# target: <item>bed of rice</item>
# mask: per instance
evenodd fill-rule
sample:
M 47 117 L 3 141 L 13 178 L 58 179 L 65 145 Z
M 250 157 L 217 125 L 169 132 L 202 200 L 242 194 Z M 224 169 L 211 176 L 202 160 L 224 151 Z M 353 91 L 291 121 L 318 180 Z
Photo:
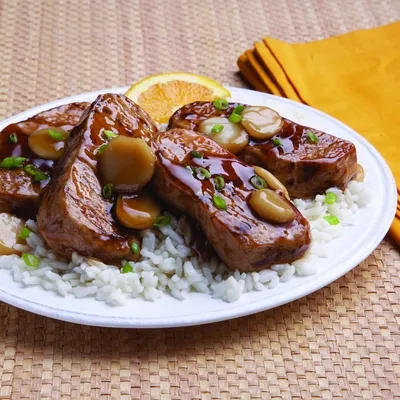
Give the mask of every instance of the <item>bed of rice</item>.
M 189 292 L 195 291 L 209 294 L 215 298 L 230 302 L 237 300 L 243 293 L 251 291 L 264 291 L 289 280 L 295 275 L 309 275 L 317 273 L 318 265 L 318 258 L 328 256 L 325 244 L 341 235 L 346 226 L 354 224 L 357 210 L 367 204 L 370 198 L 366 183 L 351 181 L 344 192 L 334 188 L 328 191 L 336 193 L 337 201 L 331 205 L 325 204 L 325 196 L 319 194 L 313 201 L 309 200 L 294 199 L 294 203 L 311 223 L 313 244 L 307 256 L 290 264 L 277 265 L 257 273 L 244 273 L 230 271 L 220 260 L 213 258 L 207 261 L 202 261 L 194 255 L 189 246 L 192 239 L 192 233 L 185 217 L 177 219 L 171 215 L 171 224 L 156 230 L 145 230 L 141 232 L 142 239 L 141 258 L 140 262 L 130 262 L 134 272 L 121 273 L 121 265 L 107 265 L 95 259 L 86 259 L 75 253 L 70 262 L 59 257 L 48 248 L 39 233 L 35 221 L 29 220 L 26 224 L 31 231 L 25 245 L 15 245 L 19 251 L 33 254 L 41 260 L 37 269 L 29 268 L 18 255 L 0 256 L 0 268 L 10 270 L 15 281 L 20 283 L 25 287 L 37 285 L 63 296 L 73 295 L 77 298 L 91 296 L 110 305 L 117 306 L 125 304 L 129 299 L 141 297 L 149 301 L 155 301 L 167 293 L 183 301 Z M 331 225 L 322 218 L 327 215 L 338 216 L 341 224 Z

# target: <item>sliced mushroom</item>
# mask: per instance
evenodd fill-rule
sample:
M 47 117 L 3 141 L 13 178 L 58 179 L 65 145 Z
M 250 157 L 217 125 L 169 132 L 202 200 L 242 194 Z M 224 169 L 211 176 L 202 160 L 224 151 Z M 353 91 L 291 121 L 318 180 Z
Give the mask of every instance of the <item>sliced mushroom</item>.
M 36 131 L 29 136 L 28 141 L 29 146 L 32 152 L 33 152 L 39 157 L 44 159 L 55 160 L 60 159 L 64 152 L 65 142 L 68 137 L 69 137 L 69 133 L 61 128 L 55 127 L 53 128 L 49 128 L 43 129 Z
M 100 156 L 100 160 L 101 174 L 104 180 L 108 184 L 112 184 L 115 191 L 123 193 L 136 193 L 150 181 L 153 176 L 155 169 L 155 157 L 151 149 L 142 139 L 123 136 L 118 136 L 110 141 L 106 146 Z
M 255 173 L 259 176 L 264 179 L 268 187 L 274 190 L 278 190 L 282 191 L 287 199 L 290 200 L 290 198 L 287 190 L 285 186 L 271 173 L 263 168 L 257 166 L 253 166 Z
M 249 199 L 249 204 L 252 210 L 263 219 L 275 223 L 286 223 L 292 221 L 296 215 L 292 207 L 289 202 L 274 191 L 270 189 L 261 189 L 252 193 Z
M 283 120 L 279 114 L 274 110 L 267 107 L 259 106 L 249 106 L 244 109 L 242 113 L 242 118 L 241 123 L 244 128 L 251 137 L 258 140 L 266 140 L 271 138 L 279 132 L 282 128 L 283 124 Z
M 24 221 L 10 214 L 4 213 L 0 213 L 0 256 L 3 255 L 17 254 L 20 252 L 13 248 L 19 241 L 18 235 L 23 229 L 25 224 Z
M 116 216 L 120 223 L 125 226 L 132 229 L 146 229 L 151 228 L 155 220 L 160 214 L 161 210 L 160 205 L 154 198 L 146 194 L 139 194 L 141 195 L 122 196 L 118 197 L 116 205 Z
M 199 126 L 199 131 L 208 136 L 216 142 L 222 147 L 234 154 L 238 153 L 241 150 L 248 144 L 249 140 L 247 132 L 243 129 L 241 125 L 230 122 L 228 118 L 218 117 L 213 117 L 202 122 Z

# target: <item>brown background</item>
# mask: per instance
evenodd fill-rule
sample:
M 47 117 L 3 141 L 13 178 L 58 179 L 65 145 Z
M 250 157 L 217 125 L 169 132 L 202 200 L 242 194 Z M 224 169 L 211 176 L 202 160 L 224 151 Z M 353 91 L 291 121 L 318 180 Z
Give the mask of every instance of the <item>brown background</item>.
M 178 399 L 267 399 L 352 398 L 385 399 L 400 398 L 400 305 L 399 250 L 386 238 L 370 257 L 346 276 L 314 294 L 285 306 L 249 317 L 202 327 L 146 331 L 93 328 L 55 321 L 21 311 L 5 304 L 0 304 L 0 398 L 9 399 L 105 399 L 109 398 Z M 127 85 L 148 74 L 171 70 L 184 70 L 206 74 L 227 84 L 246 86 L 237 73 L 236 60 L 239 54 L 263 36 L 268 35 L 291 41 L 319 39 L 351 30 L 384 24 L 400 18 L 400 0 L 311 1 L 270 0 L 128 1 L 0 1 L 0 118 L 4 118 L 33 106 L 70 95 L 97 89 Z

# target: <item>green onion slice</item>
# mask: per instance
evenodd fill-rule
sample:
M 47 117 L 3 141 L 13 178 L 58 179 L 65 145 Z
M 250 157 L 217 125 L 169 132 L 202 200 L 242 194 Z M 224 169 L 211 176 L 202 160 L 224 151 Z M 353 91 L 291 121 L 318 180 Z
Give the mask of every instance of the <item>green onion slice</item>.
M 340 223 L 340 221 L 336 216 L 328 215 L 322 218 L 329 223 L 331 225 L 336 225 Z
M 116 135 L 113 131 L 109 130 L 104 130 L 103 132 L 107 139 L 110 140 L 119 136 L 118 135 L 117 133 Z
M 281 146 L 282 144 L 279 138 L 273 138 L 272 140 L 275 146 Z
M 39 260 L 36 256 L 32 254 L 24 253 L 22 256 L 23 260 L 27 266 L 34 268 L 37 268 L 39 265 Z
M 203 175 L 205 179 L 206 178 L 207 179 L 211 177 L 211 173 L 205 168 L 203 167 L 200 167 L 196 168 L 196 173 L 199 174 Z
M 238 114 L 235 113 L 235 112 L 231 112 L 233 113 L 228 117 L 230 118 L 228 118 L 230 122 L 234 123 L 238 123 L 242 120 L 242 116 Z
M 194 150 L 189 153 L 191 154 L 193 158 L 203 158 L 204 156 L 201 152 L 195 151 Z
M 32 164 L 29 164 L 24 166 L 24 171 L 28 173 L 29 175 L 34 176 L 35 176 L 37 172 L 38 172 L 36 167 Z
M 16 133 L 13 133 L 9 135 L 9 141 L 15 144 L 16 143 L 18 142 L 18 138 Z
M 213 102 L 215 108 L 219 110 L 226 110 L 229 106 L 229 104 L 227 100 L 225 99 L 218 99 Z
M 41 172 L 38 171 L 33 177 L 35 183 L 36 182 L 40 182 L 46 180 L 50 178 L 48 174 Z
M 331 192 L 327 192 L 325 198 L 325 203 L 330 204 L 330 205 L 335 203 L 337 201 L 337 197 L 335 193 Z
M 221 190 L 225 187 L 225 183 L 224 178 L 220 175 L 219 175 L 214 178 L 214 185 L 216 189 L 217 190 Z
M 62 133 L 59 132 L 55 130 L 49 129 L 48 132 L 51 138 L 56 141 L 62 141 L 64 139 Z
M 214 125 L 211 130 L 211 133 L 217 133 L 221 132 L 224 128 L 224 125 L 216 124 L 218 125 Z
M 123 266 L 121 272 L 124 274 L 133 272 L 133 269 L 129 262 L 126 262 Z
M 238 105 L 234 108 L 233 113 L 234 113 L 238 115 L 241 115 L 245 107 L 242 105 Z
M 8 169 L 17 168 L 21 168 L 23 164 L 26 160 L 26 158 L 22 157 L 5 157 L 0 163 L 0 168 Z
M 102 196 L 107 199 L 112 198 L 113 194 L 113 185 L 111 184 L 107 184 L 103 187 L 102 192 Z
M 107 146 L 107 144 L 104 144 L 100 146 L 97 152 L 97 154 L 101 155 L 102 154 L 104 153 L 105 149 Z
M 140 248 L 139 250 L 139 245 L 135 242 L 133 241 L 130 245 L 130 249 L 132 253 L 136 255 L 137 253 L 138 255 Z
M 38 182 L 49 179 L 50 178 L 48 174 L 38 171 L 36 167 L 32 164 L 27 164 L 29 165 L 24 166 L 24 171 L 26 172 L 33 177 L 34 181 L 34 182 Z
M 213 195 L 212 200 L 215 207 L 221 210 L 225 210 L 227 209 L 227 205 L 225 199 L 222 197 L 218 195 Z
M 18 236 L 18 238 L 22 239 L 24 240 L 28 238 L 31 232 L 26 226 L 21 230 L 21 231 Z
M 309 141 L 314 144 L 318 142 L 319 140 L 317 136 L 312 132 L 311 131 L 307 131 L 307 136 Z
M 192 166 L 186 163 L 185 162 L 184 166 L 186 169 L 190 171 L 192 175 L 193 175 L 193 174 L 195 170 L 196 169 Z
M 262 189 L 267 187 L 266 181 L 261 177 L 257 175 L 254 175 L 250 180 L 251 184 L 257 189 Z
M 155 220 L 153 224 L 153 227 L 158 228 L 156 227 L 160 227 L 167 226 L 170 222 L 170 218 L 169 216 L 165 216 L 161 215 L 163 216 L 158 216 Z

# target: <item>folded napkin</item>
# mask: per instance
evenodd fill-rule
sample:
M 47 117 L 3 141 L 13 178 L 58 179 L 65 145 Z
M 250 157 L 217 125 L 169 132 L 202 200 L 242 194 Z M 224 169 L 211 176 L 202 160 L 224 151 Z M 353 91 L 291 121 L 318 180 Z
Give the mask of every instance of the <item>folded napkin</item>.
M 243 53 L 238 60 L 238 65 L 243 75 L 254 88 L 310 105 L 331 115 L 347 124 L 363 136 L 378 149 L 389 165 L 395 178 L 398 190 L 398 206 L 395 220 L 390 230 L 391 235 L 400 245 L 400 86 L 400 21 L 392 24 L 373 29 L 357 31 L 324 40 L 299 44 L 290 44 L 271 38 L 264 38 L 262 42 L 256 42 L 254 48 Z

